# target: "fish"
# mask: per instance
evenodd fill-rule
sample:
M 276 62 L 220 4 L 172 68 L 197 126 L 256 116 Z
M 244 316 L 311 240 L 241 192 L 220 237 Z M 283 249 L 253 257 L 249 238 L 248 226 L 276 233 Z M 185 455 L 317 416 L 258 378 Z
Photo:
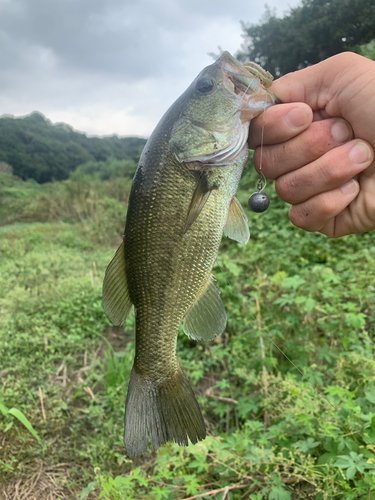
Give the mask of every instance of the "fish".
M 226 51 L 215 62 L 203 69 L 187 89 L 164 114 L 144 147 L 133 181 L 129 199 L 123 241 L 106 271 L 103 284 L 103 307 L 113 325 L 122 325 L 134 304 L 136 331 L 135 354 L 125 406 L 124 445 L 129 458 L 133 458 L 146 453 L 149 439 L 153 452 L 169 440 L 183 446 L 206 438 L 205 423 L 193 391 L 178 362 L 176 350 L 178 332 L 181 324 L 186 335 L 197 341 L 209 341 L 224 332 L 227 320 L 225 309 L 212 275 L 212 271 L 223 234 L 241 243 L 247 243 L 249 236 L 248 220 L 235 195 L 243 168 L 248 158 L 247 141 L 250 121 L 268 107 L 276 103 L 278 98 L 268 89 L 272 76 L 254 63 L 242 65 Z

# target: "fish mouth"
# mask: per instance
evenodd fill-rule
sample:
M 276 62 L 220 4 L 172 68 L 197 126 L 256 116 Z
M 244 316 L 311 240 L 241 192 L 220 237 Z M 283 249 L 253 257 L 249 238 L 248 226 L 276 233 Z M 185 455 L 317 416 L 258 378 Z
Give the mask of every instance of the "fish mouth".
M 267 108 L 275 104 L 280 102 L 274 93 L 266 88 L 271 85 L 273 79 L 272 75 L 256 64 L 252 63 L 245 63 L 247 66 L 243 66 L 232 56 L 227 52 L 223 52 L 217 62 L 222 68 L 224 75 L 224 83 L 225 87 L 240 98 L 244 103 L 243 112 L 247 111 L 246 115 L 246 119 L 251 119 L 251 114 L 250 109 L 258 110 Z

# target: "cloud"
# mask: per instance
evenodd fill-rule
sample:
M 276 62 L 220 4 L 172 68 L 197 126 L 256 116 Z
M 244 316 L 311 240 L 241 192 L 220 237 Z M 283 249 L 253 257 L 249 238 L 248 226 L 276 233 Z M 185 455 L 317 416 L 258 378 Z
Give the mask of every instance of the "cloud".
M 149 135 L 159 119 L 168 107 L 185 89 L 200 70 L 213 61 L 207 53 L 216 52 L 219 45 L 232 52 L 237 51 L 242 43 L 240 21 L 256 22 L 263 13 L 263 6 L 254 0 L 233 6 L 225 0 L 136 0 L 0 0 L 0 114 L 26 114 L 36 109 L 54 121 L 66 121 L 76 128 L 92 134 Z M 272 0 L 271 6 L 287 7 L 285 0 Z

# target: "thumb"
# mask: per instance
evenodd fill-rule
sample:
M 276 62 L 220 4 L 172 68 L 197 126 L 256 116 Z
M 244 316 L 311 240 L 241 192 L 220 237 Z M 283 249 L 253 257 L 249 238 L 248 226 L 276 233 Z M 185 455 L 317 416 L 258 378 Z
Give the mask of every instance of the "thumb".
M 304 102 L 310 106 L 313 110 L 324 109 L 333 98 L 338 98 L 341 92 L 345 90 L 352 82 L 360 76 L 363 71 L 362 65 L 368 63 L 375 66 L 374 62 L 351 52 L 346 52 L 331 57 L 319 63 L 289 74 L 285 75 L 273 82 L 271 89 L 283 102 Z
M 310 67 L 288 74 L 280 78 L 273 83 L 271 89 L 282 102 L 303 102 L 309 105 L 313 111 L 324 111 L 323 116 L 330 117 L 340 116 L 346 119 L 352 126 L 357 137 L 363 138 L 371 142 L 373 132 L 375 125 L 375 112 L 363 119 L 370 109 L 375 109 L 375 95 L 372 83 L 375 79 L 375 62 L 352 52 L 347 52 L 336 55 Z

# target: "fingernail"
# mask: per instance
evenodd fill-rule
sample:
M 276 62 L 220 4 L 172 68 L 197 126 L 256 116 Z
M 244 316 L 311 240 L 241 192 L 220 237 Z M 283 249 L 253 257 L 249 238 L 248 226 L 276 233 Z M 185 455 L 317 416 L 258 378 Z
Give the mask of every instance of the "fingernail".
M 294 108 L 288 112 L 285 118 L 287 122 L 290 126 L 294 128 L 298 128 L 302 126 L 306 123 L 308 118 L 308 114 L 307 112 L 304 108 L 298 107 Z
M 361 142 L 359 142 L 350 150 L 349 155 L 349 156 L 353 163 L 357 164 L 361 164 L 367 162 L 371 159 L 372 153 L 372 152 L 369 147 L 365 143 Z
M 342 120 L 338 120 L 332 125 L 331 129 L 331 133 L 335 141 L 340 144 L 345 142 L 349 140 L 352 136 L 352 130 L 349 124 L 346 122 Z
M 340 188 L 343 194 L 347 195 L 351 195 L 357 191 L 358 187 L 358 182 L 353 179 L 346 183 Z

